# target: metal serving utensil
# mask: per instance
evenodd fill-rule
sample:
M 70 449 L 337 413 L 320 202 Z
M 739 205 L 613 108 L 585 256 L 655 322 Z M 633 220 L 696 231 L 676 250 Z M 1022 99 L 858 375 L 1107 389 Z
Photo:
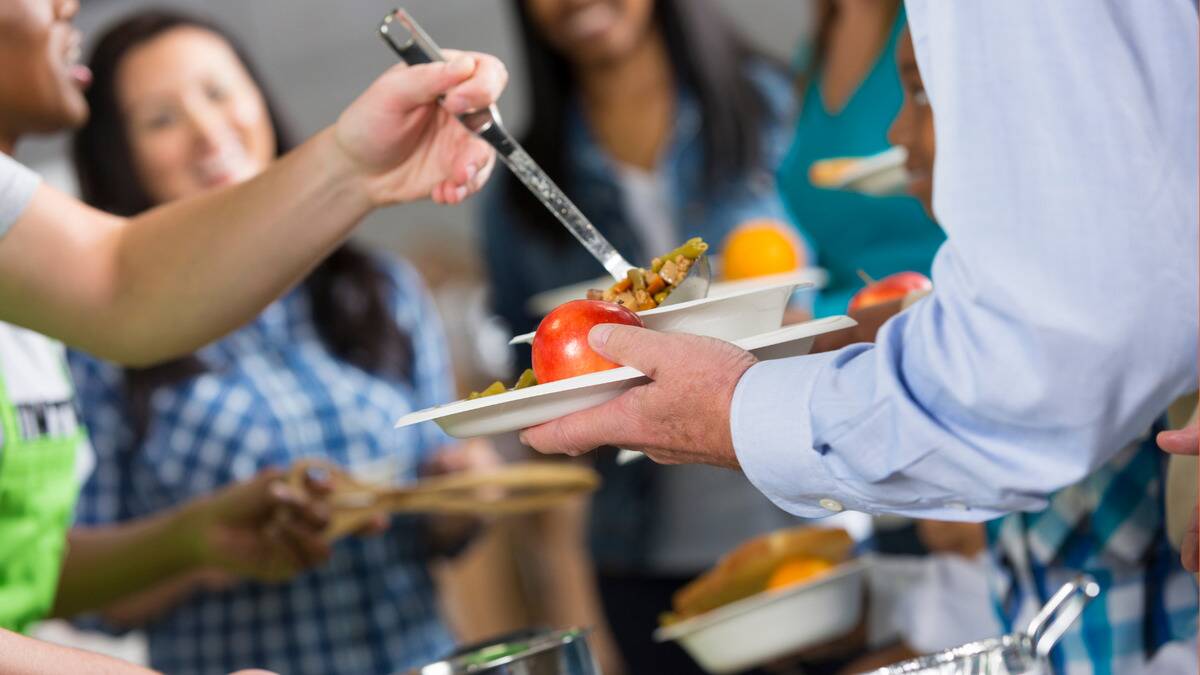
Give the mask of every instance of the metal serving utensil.
M 623 257 L 507 131 L 503 126 L 499 111 L 493 104 L 485 109 L 462 114 L 457 117 L 471 131 L 493 147 L 502 161 L 526 187 L 532 191 L 566 228 L 604 267 L 615 280 L 623 280 L 634 267 Z M 440 49 L 429 36 L 404 9 L 397 9 L 384 18 L 379 28 L 380 35 L 402 60 L 411 65 L 445 61 Z M 702 255 L 693 265 L 684 281 L 672 291 L 663 304 L 668 305 L 706 297 L 711 281 L 711 268 L 706 254 Z
M 1001 637 L 969 643 L 960 647 L 902 662 L 872 671 L 864 675 L 1032 675 L 1050 672 L 1048 657 L 1052 649 L 1082 613 L 1086 604 L 1099 595 L 1101 589 L 1091 576 L 1079 575 L 1056 592 L 1032 620 L 1024 631 L 1009 634 Z

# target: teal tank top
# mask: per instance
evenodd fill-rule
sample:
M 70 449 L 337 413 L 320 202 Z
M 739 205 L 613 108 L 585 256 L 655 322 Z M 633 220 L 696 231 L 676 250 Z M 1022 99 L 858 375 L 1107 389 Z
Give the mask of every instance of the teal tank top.
M 814 316 L 819 317 L 845 313 L 850 297 L 864 285 L 857 273 L 860 269 L 875 278 L 910 269 L 928 275 L 934 255 L 945 238 L 942 229 L 926 215 L 918 200 L 909 196 L 874 197 L 848 192 L 814 188 L 808 180 L 809 168 L 815 161 L 831 157 L 871 155 L 891 147 L 885 136 L 902 102 L 903 94 L 895 60 L 896 43 L 906 21 L 901 10 L 882 53 L 863 82 L 837 115 L 826 110 L 820 91 L 820 73 L 809 82 L 791 146 L 778 170 L 778 189 L 793 220 L 803 232 L 816 256 L 816 263 L 829 272 L 828 284 L 815 299 Z

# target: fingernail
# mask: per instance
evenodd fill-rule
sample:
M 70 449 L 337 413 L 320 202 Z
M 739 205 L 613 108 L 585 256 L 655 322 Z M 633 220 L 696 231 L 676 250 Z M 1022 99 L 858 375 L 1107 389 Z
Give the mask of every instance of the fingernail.
M 460 201 L 464 200 L 468 194 L 468 188 L 465 186 L 458 186 L 454 191 L 455 200 Z
M 317 483 L 323 483 L 329 480 L 329 474 L 327 470 L 317 467 L 309 467 L 306 471 L 306 476 L 308 480 Z
M 1181 432 L 1176 430 L 1167 430 L 1159 433 L 1156 440 L 1160 445 L 1165 444 L 1170 444 L 1174 441 L 1181 438 L 1182 436 Z
M 527 435 L 524 431 L 519 434 L 519 442 L 524 445 L 528 446 L 530 445 L 527 439 Z
M 281 481 L 273 481 L 269 487 L 269 492 L 275 499 L 286 500 L 291 498 L 291 492 L 289 487 Z
M 606 344 L 615 328 L 615 324 L 599 324 L 591 329 L 589 333 L 589 343 L 592 348 L 597 349 L 602 349 Z
M 473 163 L 471 163 L 466 166 L 467 182 L 469 183 L 473 182 L 479 173 L 479 169 L 477 165 Z
M 474 70 L 474 61 L 469 56 L 461 55 L 456 57 L 447 63 L 447 69 L 453 72 L 468 72 Z

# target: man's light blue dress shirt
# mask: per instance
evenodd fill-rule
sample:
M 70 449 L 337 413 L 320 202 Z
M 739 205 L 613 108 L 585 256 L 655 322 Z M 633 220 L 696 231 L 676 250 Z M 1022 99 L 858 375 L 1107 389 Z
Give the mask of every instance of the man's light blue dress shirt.
M 933 209 L 950 236 L 933 264 L 934 294 L 884 325 L 874 345 L 756 365 L 744 376 L 733 398 L 732 433 L 740 462 L 750 480 L 780 506 L 805 517 L 843 509 L 976 521 L 1014 510 L 1042 509 L 1050 492 L 1083 479 L 1146 429 L 1176 396 L 1196 389 L 1198 320 L 1197 11 L 1195 0 L 1092 0 L 977 2 L 906 0 L 910 26 L 938 132 Z

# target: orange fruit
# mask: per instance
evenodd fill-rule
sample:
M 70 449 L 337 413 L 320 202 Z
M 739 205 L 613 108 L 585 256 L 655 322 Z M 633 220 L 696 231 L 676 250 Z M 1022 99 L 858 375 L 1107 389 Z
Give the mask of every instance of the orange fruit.
M 784 588 L 809 581 L 823 574 L 835 566 L 827 560 L 812 558 L 796 558 L 781 564 L 771 575 L 766 586 L 767 590 L 774 590 Z
M 770 220 L 755 220 L 740 225 L 725 238 L 721 250 L 721 263 L 722 277 L 727 281 L 791 272 L 799 269 L 805 265 L 804 248 L 794 229 L 783 223 Z

